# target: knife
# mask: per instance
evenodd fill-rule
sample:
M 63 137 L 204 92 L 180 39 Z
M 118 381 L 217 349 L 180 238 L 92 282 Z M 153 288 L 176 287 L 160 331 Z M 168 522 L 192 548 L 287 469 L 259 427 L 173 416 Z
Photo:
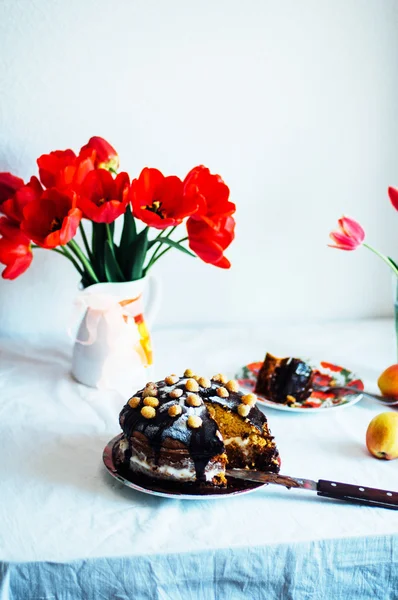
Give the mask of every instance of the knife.
M 351 502 L 355 502 L 372 506 L 388 508 L 398 510 L 398 492 L 391 491 L 324 480 L 315 481 L 307 479 L 291 477 L 285 475 L 268 472 L 254 471 L 246 469 L 230 469 L 226 471 L 226 476 L 249 481 L 281 485 L 287 488 L 298 488 L 311 491 L 315 491 L 320 496 Z

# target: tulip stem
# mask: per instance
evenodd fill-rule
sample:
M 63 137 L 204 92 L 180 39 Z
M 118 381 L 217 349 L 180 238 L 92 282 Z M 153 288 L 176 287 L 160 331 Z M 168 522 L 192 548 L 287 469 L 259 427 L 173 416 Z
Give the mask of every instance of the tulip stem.
M 64 256 L 70 260 L 78 272 L 83 278 L 84 276 L 84 271 L 79 264 L 75 259 L 68 251 L 63 245 L 60 250 L 53 248 L 52 250 Z
M 64 246 L 60 246 L 60 249 L 56 248 L 51 248 L 50 250 L 59 254 L 64 257 L 68 258 L 72 263 L 78 272 L 83 278 L 84 274 L 84 270 L 82 268 L 72 255 L 68 252 Z M 33 244 L 32 243 L 32 248 L 35 249 L 46 249 L 41 246 Z
M 178 226 L 173 226 L 165 236 L 162 236 L 163 237 L 169 238 L 175 230 L 177 227 Z M 160 231 L 160 234 L 156 237 L 161 237 L 162 231 L 161 233 Z
M 166 247 L 163 251 L 156 255 L 156 252 L 153 256 L 150 261 L 145 270 L 145 275 L 151 266 L 152 267 L 158 259 L 170 250 L 171 250 L 171 246 Z M 158 248 L 159 249 L 161 246 L 158 247 Z
M 91 262 L 93 258 L 85 231 L 82 222 L 80 222 L 79 227 L 80 232 L 82 237 L 83 243 L 87 253 L 90 260 Z
M 374 253 L 378 256 L 385 262 L 387 263 L 397 277 L 398 277 L 398 270 L 395 265 L 391 262 L 389 258 L 381 253 L 373 247 L 366 243 L 363 243 L 362 245 L 373 252 Z
M 165 230 L 161 230 L 152 243 L 154 244 L 158 244 L 157 248 L 156 248 L 151 257 L 146 268 L 145 269 L 145 273 L 149 268 L 156 260 L 156 258 L 159 254 L 162 244 L 162 242 L 160 238 L 169 238 L 176 228 L 178 226 L 173 226 L 165 235 Z
M 167 252 L 172 249 L 172 246 L 169 246 L 159 253 L 157 252 L 160 250 L 162 243 L 161 243 L 151 258 L 146 268 L 145 269 L 145 275 L 151 266 L 152 267 L 154 263 L 158 260 Z M 183 237 L 175 243 L 179 244 L 189 239 L 187 238 L 189 237 Z M 176 228 L 174 227 L 170 233 Z M 169 235 L 165 236 L 163 237 L 169 237 Z
M 95 283 L 99 283 L 99 280 L 89 261 L 80 248 L 74 239 L 71 239 L 67 244 L 71 251 L 75 254 L 82 264 L 84 268 L 87 273 Z

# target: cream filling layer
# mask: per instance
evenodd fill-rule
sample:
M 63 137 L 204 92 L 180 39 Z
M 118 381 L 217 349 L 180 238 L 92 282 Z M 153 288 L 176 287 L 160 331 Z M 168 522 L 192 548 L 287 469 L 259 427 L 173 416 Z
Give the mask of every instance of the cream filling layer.
M 196 481 L 196 472 L 194 467 L 185 467 L 178 469 L 169 465 L 160 465 L 154 466 L 146 460 L 142 460 L 136 456 L 132 456 L 129 463 L 138 465 L 143 470 L 150 471 L 153 475 L 154 471 L 158 474 L 166 475 L 174 479 L 178 479 L 186 481 Z M 215 466 L 205 471 L 205 475 L 206 481 L 211 481 L 216 476 L 224 473 L 224 469 Z
M 239 436 L 234 436 L 236 437 L 232 437 L 225 439 L 224 438 L 224 442 L 225 446 L 227 446 L 232 443 L 233 443 L 241 447 L 245 447 L 249 444 L 250 440 L 248 436 L 246 439 L 243 439 Z

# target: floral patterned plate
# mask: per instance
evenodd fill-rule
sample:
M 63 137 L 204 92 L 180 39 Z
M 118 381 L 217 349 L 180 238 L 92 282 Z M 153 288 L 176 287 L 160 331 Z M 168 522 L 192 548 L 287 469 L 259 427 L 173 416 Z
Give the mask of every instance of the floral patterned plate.
M 354 391 L 358 390 L 358 393 L 347 393 L 345 390 L 335 394 L 316 391 L 312 392 L 311 396 L 301 403 L 297 403 L 293 406 L 277 403 L 257 394 L 260 406 L 261 405 L 288 412 L 302 412 L 312 413 L 314 409 L 322 409 L 315 412 L 322 412 L 326 409 L 335 409 L 350 406 L 361 400 L 364 395 L 360 393 L 364 388 L 363 382 L 352 372 L 344 368 L 324 361 L 320 362 L 306 361 L 315 372 L 314 383 L 320 386 L 333 386 L 342 385 L 352 387 Z M 242 391 L 253 392 L 255 387 L 258 373 L 263 363 L 263 361 L 250 363 L 241 368 L 236 377 L 241 387 Z

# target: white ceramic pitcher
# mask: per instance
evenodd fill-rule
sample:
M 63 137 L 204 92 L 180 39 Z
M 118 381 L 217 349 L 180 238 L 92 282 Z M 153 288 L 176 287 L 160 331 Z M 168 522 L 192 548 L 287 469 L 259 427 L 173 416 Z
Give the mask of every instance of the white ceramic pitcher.
M 159 281 L 153 276 L 149 276 L 132 282 L 94 284 L 82 291 L 77 300 L 85 312 L 79 328 L 73 350 L 72 365 L 72 375 L 79 382 L 91 387 L 113 389 L 126 393 L 142 387 L 152 377 L 152 351 L 149 331 L 160 305 L 161 297 Z

